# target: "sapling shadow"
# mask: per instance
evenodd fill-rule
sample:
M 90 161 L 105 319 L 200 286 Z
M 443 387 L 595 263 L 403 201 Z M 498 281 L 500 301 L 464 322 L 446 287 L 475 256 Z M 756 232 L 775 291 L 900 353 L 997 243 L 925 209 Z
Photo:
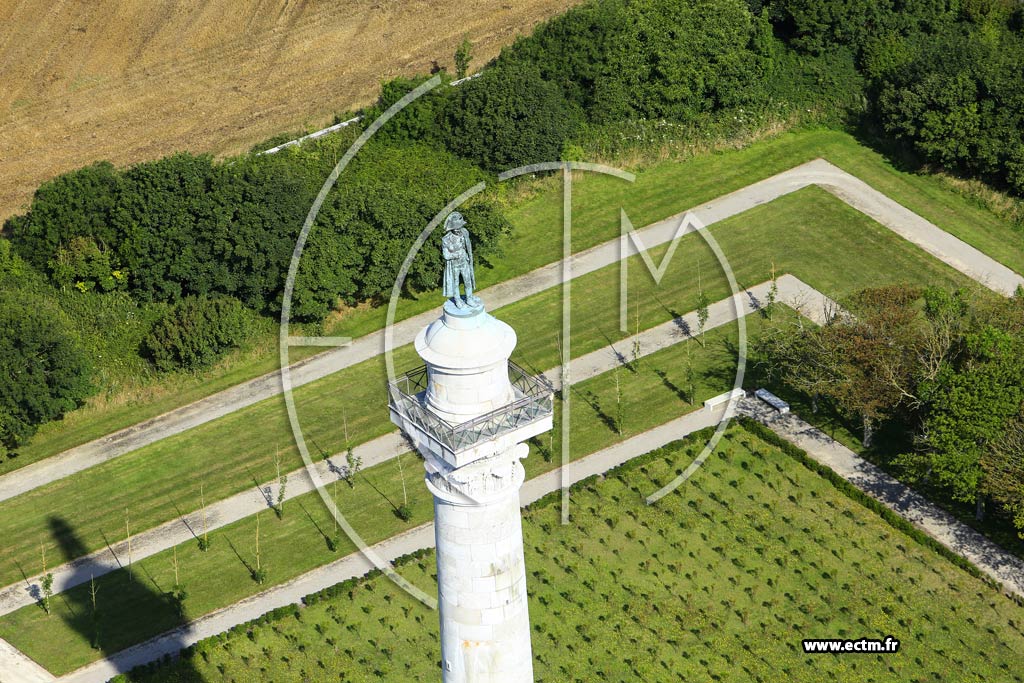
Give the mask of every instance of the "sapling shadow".
M 661 369 L 655 368 L 654 371 L 655 375 L 660 379 L 661 383 L 682 401 L 688 404 L 693 404 L 693 396 L 689 394 L 669 379 L 667 372 Z
M 255 571 L 254 567 L 242 556 L 234 545 L 230 537 L 225 537 L 228 545 L 239 561 L 250 575 L 254 575 Z
M 411 511 L 406 503 L 400 506 L 395 504 L 389 497 L 366 476 L 364 472 L 360 472 L 361 478 L 377 493 L 385 500 L 392 509 L 394 515 L 403 521 L 409 521 L 411 518 Z
M 196 541 L 200 540 L 200 538 L 195 532 L 192 527 L 189 523 L 186 517 L 182 512 L 176 502 L 172 500 L 172 504 L 179 518 L 190 534 Z
M 618 426 L 614 418 L 603 410 L 595 395 L 591 392 L 587 392 L 581 391 L 578 387 L 574 386 L 570 389 L 585 402 L 595 413 L 600 420 L 613 432 L 619 434 Z
M 338 545 L 337 539 L 327 534 L 315 519 L 300 501 L 298 504 L 300 508 L 311 522 L 318 533 L 322 536 L 329 551 L 336 552 Z

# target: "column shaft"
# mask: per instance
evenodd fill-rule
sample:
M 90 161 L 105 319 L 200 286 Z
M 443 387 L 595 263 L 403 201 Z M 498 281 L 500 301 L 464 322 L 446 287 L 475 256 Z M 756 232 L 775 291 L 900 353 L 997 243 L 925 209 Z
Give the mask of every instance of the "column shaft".
M 435 520 L 443 681 L 447 683 L 533 683 L 532 658 L 519 499 L 519 482 L 498 496 L 478 504 L 456 501 L 434 489 Z

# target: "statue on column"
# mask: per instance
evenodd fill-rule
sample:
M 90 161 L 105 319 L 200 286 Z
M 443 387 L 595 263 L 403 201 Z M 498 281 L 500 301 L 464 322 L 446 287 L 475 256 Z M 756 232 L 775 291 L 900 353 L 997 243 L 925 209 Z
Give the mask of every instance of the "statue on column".
M 472 246 L 464 217 L 458 212 L 453 212 L 444 220 L 445 233 L 442 239 L 442 250 L 445 261 L 443 281 L 443 293 L 446 298 L 450 298 L 457 309 L 471 308 L 480 305 L 480 299 L 473 295 L 475 280 Z M 465 288 L 465 298 L 460 295 L 459 282 L 460 278 Z

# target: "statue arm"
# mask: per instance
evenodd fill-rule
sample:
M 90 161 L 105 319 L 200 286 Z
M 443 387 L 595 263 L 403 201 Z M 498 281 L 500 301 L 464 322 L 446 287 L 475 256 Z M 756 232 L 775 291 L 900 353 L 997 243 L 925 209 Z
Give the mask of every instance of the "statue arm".
M 465 246 L 465 250 L 469 261 L 469 264 L 471 268 L 475 266 L 473 255 L 472 246 L 470 236 L 468 231 L 464 227 L 462 230 L 463 241 Z
M 452 260 L 458 256 L 458 252 L 450 246 L 448 241 L 444 238 L 442 241 L 442 248 L 443 256 L 445 260 Z

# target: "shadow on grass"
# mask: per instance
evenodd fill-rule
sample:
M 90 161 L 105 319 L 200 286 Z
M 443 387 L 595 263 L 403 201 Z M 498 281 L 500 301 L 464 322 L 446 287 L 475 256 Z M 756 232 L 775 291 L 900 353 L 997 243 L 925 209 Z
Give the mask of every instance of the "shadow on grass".
M 339 546 L 339 535 L 336 528 L 333 536 L 329 535 L 319 524 L 302 503 L 301 501 L 297 501 L 297 504 L 323 539 L 329 551 L 336 552 Z
M 897 170 L 908 173 L 921 173 L 925 168 L 925 162 L 921 156 L 915 152 L 911 146 L 895 140 L 881 129 L 878 123 L 874 121 L 868 116 L 860 116 L 845 127 L 847 131 L 861 144 L 881 155 Z
M 693 405 L 693 398 L 692 393 L 688 394 L 680 387 L 673 382 L 665 371 L 657 368 L 653 371 L 664 386 L 670 391 L 681 401 L 689 405 Z
M 573 386 L 572 391 L 590 407 L 601 422 L 612 432 L 618 434 L 619 429 L 615 419 L 610 415 L 604 411 L 596 395 L 592 392 L 579 390 L 577 387 Z
M 52 609 L 61 613 L 66 623 L 121 672 L 126 672 L 140 660 L 120 652 L 136 640 L 135 630 L 124 622 L 124 614 L 132 614 L 136 620 L 144 622 L 147 631 L 162 633 L 184 626 L 188 620 L 183 603 L 185 595 L 179 588 L 167 591 L 160 587 L 140 562 L 135 564 L 143 570 L 137 574 L 135 567 L 120 569 L 104 577 L 102 592 L 85 567 L 78 568 L 70 581 L 78 587 L 56 595 L 52 600 L 59 600 L 63 610 Z M 48 521 L 50 533 L 65 557 L 84 557 L 89 553 L 70 524 L 62 517 L 51 517 Z M 187 628 L 161 637 L 159 643 L 153 643 L 154 660 L 177 655 L 186 645 Z M 188 660 L 182 660 L 175 665 L 177 675 L 174 680 L 183 683 L 201 683 L 205 680 Z M 121 680 L 139 680 L 132 674 Z

